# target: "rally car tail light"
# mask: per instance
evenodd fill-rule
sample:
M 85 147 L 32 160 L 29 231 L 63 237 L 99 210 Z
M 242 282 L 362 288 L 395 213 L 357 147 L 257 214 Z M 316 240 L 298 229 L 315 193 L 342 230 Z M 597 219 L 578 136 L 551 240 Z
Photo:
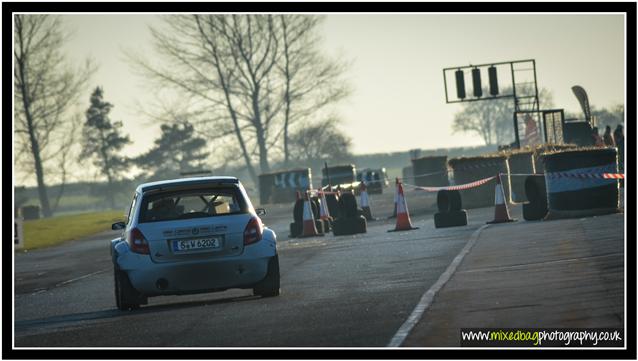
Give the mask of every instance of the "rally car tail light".
M 128 234 L 127 241 L 130 247 L 131 251 L 136 253 L 143 254 L 150 254 L 148 242 L 145 238 L 141 231 L 137 228 L 132 228 Z
M 244 231 L 244 245 L 247 245 L 255 243 L 262 239 L 263 225 L 261 221 L 258 217 L 252 217 L 249 221 Z

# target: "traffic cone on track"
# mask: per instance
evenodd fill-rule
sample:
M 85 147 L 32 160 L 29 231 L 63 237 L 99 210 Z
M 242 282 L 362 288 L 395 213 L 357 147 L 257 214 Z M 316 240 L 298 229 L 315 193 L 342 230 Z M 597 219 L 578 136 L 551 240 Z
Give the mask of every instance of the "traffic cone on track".
M 503 188 L 501 182 L 500 174 L 496 176 L 497 182 L 495 190 L 495 211 L 494 220 L 485 223 L 489 224 L 513 222 L 517 220 L 510 217 L 507 205 L 505 201 L 505 196 Z
M 404 196 L 402 184 L 399 182 L 397 185 L 398 191 L 397 204 L 397 220 L 396 224 L 395 229 L 387 231 L 389 232 L 398 231 L 411 230 L 418 229 L 418 227 L 413 227 L 411 223 L 410 217 L 408 211 L 407 204 Z
M 332 218 L 329 212 L 329 210 L 327 206 L 327 201 L 325 197 L 325 193 L 322 191 L 320 191 L 320 219 L 321 219 L 325 221 L 330 221 Z
M 398 192 L 398 187 L 399 181 L 398 177 L 396 178 L 395 179 L 395 185 L 394 202 L 394 206 L 393 213 L 392 215 L 387 218 L 389 219 L 396 218 L 397 214 L 397 210 Z
M 364 216 L 368 221 L 375 220 L 372 216 L 371 214 L 371 210 L 369 204 L 369 200 L 367 190 L 367 186 L 366 188 L 365 182 L 361 181 L 359 188 L 360 192 L 360 202 L 362 211 Z
M 314 217 L 310 201 L 307 193 L 306 193 L 304 202 L 303 219 L 303 229 L 301 237 L 305 237 L 318 236 L 320 235 L 317 230 L 315 223 Z

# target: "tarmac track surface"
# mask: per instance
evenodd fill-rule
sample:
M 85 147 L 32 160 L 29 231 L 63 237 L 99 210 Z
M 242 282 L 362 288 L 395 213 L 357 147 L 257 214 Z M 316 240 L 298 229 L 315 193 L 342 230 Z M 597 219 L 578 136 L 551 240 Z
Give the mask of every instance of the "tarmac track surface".
M 385 219 L 392 212 L 392 194 L 371 196 L 372 213 L 383 220 L 368 223 L 368 234 L 334 237 L 331 233 L 323 237 L 288 239 L 288 225 L 292 217 L 292 205 L 269 206 L 264 221 L 278 233 L 282 295 L 264 299 L 253 296 L 251 290 L 237 290 L 188 296 L 168 296 L 149 298 L 149 304 L 136 311 L 120 311 L 115 308 L 112 267 L 107 242 L 118 234 L 111 231 L 82 241 L 71 242 L 54 248 L 15 254 L 15 330 L 14 341 L 16 347 L 126 347 L 135 346 L 158 347 L 303 347 L 382 347 L 387 345 L 424 293 L 437 279 L 464 246 L 472 233 L 493 216 L 493 208 L 468 210 L 470 224 L 466 227 L 434 229 L 432 214 L 435 210 L 435 194 L 411 192 L 406 195 L 413 223 L 419 230 L 388 233 L 396 221 Z

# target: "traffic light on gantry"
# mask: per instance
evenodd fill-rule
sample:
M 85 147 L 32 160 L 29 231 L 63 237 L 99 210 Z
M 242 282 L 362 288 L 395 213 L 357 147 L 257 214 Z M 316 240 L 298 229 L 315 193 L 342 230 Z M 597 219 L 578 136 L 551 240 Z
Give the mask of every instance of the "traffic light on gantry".
M 490 91 L 490 95 L 494 96 L 498 95 L 499 91 L 498 87 L 497 74 L 496 68 L 493 65 L 488 68 L 488 74 Z
M 457 93 L 457 97 L 460 99 L 464 99 L 466 96 L 465 88 L 464 83 L 464 75 L 463 71 L 459 69 L 455 73 L 456 83 Z
M 480 69 L 476 68 L 472 69 L 473 90 L 473 95 L 478 98 L 482 97 L 481 77 L 480 73 Z

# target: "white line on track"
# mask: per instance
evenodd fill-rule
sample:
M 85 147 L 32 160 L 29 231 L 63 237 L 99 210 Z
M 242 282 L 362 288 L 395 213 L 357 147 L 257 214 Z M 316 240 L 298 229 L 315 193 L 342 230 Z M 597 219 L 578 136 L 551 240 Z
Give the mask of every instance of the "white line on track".
M 53 287 L 47 288 L 36 289 L 35 291 L 31 293 L 31 296 L 37 295 L 43 293 L 44 293 L 54 288 L 56 288 L 83 279 L 108 271 L 108 269 L 105 269 L 97 271 L 87 274 L 68 280 L 60 282 L 54 285 Z
M 426 310 L 432 303 L 434 297 L 443 286 L 447 283 L 462 261 L 463 259 L 469 252 L 476 242 L 482 230 L 489 226 L 486 224 L 477 229 L 471 236 L 470 239 L 465 246 L 453 260 L 447 268 L 441 275 L 437 281 L 425 292 L 416 306 L 406 321 L 402 325 L 396 333 L 388 345 L 388 347 L 399 347 L 405 340 L 413 328 L 419 321 Z
M 106 272 L 109 269 L 105 269 L 97 271 L 81 276 L 68 280 L 58 283 L 53 287 L 57 287 L 71 283 L 82 279 L 87 278 L 91 276 Z

